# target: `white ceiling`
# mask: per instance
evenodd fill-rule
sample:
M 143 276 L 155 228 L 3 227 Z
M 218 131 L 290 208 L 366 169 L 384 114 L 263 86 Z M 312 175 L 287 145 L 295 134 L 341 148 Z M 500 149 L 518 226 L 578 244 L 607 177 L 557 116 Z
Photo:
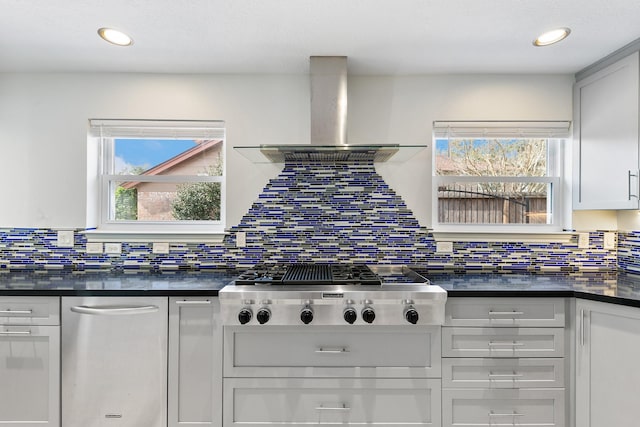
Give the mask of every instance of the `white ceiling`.
M 348 55 L 350 74 L 510 73 L 573 73 L 640 37 L 640 0 L 0 0 L 0 72 L 82 71 L 97 72 L 107 71 L 177 73 L 308 73 L 309 55 Z M 544 48 L 534 47 L 531 42 L 540 32 L 562 26 L 570 27 L 572 32 L 569 38 L 559 44 Z M 110 45 L 98 38 L 97 29 L 105 26 L 117 28 L 130 34 L 136 43 L 127 48 Z

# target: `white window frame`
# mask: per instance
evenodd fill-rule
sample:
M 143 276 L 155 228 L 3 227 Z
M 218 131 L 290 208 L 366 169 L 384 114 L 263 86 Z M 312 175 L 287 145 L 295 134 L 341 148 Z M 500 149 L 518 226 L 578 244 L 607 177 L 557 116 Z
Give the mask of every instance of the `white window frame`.
M 199 235 L 198 241 L 209 239 L 205 236 L 223 235 L 226 222 L 226 170 L 227 166 L 225 128 L 224 121 L 159 120 L 117 120 L 91 119 L 90 124 L 89 140 L 98 144 L 97 150 L 88 150 L 97 152 L 97 184 L 99 188 L 98 206 L 97 210 L 98 224 L 89 234 L 93 234 L 93 241 L 114 241 L 139 236 L 145 241 L 190 241 L 180 238 L 189 235 Z M 221 186 L 220 220 L 204 221 L 133 221 L 113 220 L 114 198 L 111 189 L 114 183 L 124 179 L 139 182 L 160 182 L 179 183 L 202 182 L 219 182 Z M 113 174 L 113 168 L 115 157 L 113 141 L 119 138 L 143 139 L 148 138 L 201 139 L 222 139 L 222 176 L 170 175 L 160 175 L 154 176 Z
M 516 122 L 494 121 L 490 122 L 474 121 L 437 121 L 433 123 L 432 190 L 432 227 L 435 233 L 477 233 L 531 234 L 562 233 L 569 227 L 566 210 L 567 202 L 567 182 L 568 177 L 565 163 L 568 146 L 566 138 L 570 135 L 570 122 L 566 121 L 520 121 Z M 481 183 L 502 182 L 539 182 L 551 185 L 550 197 L 547 201 L 550 220 L 547 224 L 464 224 L 438 223 L 438 189 L 441 185 L 453 182 L 477 182 Z M 549 172 L 553 174 L 543 177 L 493 176 L 437 176 L 436 163 L 436 140 L 446 138 L 518 138 L 545 138 L 549 139 L 547 158 Z

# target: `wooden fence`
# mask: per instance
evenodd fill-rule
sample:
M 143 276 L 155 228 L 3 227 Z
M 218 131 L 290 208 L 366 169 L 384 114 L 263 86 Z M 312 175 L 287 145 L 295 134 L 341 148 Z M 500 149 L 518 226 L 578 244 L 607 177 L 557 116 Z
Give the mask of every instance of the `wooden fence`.
M 520 195 L 516 197 L 497 194 L 490 194 L 469 190 L 439 188 L 438 193 L 438 223 L 492 224 L 543 224 L 547 223 L 547 200 L 546 195 L 535 194 L 527 195 Z

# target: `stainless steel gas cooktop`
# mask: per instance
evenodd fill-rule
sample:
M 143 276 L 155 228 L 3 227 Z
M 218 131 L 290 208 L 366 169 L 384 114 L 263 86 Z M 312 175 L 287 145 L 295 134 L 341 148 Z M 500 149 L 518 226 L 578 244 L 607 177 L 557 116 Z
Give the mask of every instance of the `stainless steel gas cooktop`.
M 234 283 L 226 286 L 219 293 L 224 323 L 228 325 L 347 325 L 351 324 L 372 325 L 391 325 L 442 324 L 444 319 L 444 304 L 446 300 L 446 291 L 437 286 L 433 286 L 423 277 L 403 266 L 369 266 L 362 264 L 260 264 L 238 276 Z

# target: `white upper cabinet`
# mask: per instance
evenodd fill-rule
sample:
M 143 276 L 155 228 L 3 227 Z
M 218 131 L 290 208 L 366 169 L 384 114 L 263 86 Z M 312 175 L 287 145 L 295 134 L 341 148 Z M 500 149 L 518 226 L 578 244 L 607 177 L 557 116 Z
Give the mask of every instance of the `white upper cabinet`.
M 574 89 L 574 184 L 573 205 L 574 209 L 639 209 L 639 203 L 639 78 L 639 54 L 636 52 L 599 71 L 576 83 Z

